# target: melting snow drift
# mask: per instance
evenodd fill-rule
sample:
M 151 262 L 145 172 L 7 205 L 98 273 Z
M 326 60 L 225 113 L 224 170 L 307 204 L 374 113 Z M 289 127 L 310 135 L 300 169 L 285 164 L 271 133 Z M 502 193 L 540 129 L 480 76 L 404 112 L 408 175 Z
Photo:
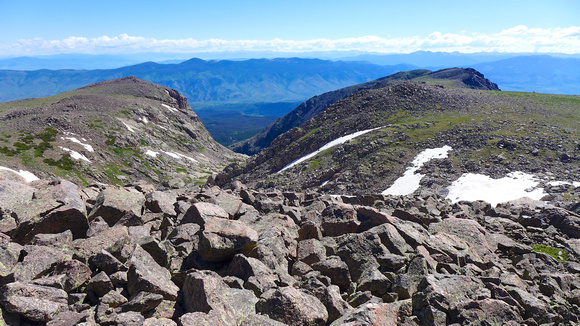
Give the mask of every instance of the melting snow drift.
M 325 150 L 353 139 L 369 132 L 382 128 L 381 126 L 376 128 L 361 131 L 338 138 L 326 144 L 317 150 L 302 157 L 294 161 L 287 165 L 276 173 L 281 173 L 281 172 L 309 159 L 315 156 L 319 153 Z
M 422 174 L 416 173 L 425 163 L 435 158 L 439 159 L 448 157 L 448 152 L 452 150 L 452 147 L 446 145 L 440 148 L 427 149 L 417 155 L 412 162 L 412 166 L 405 171 L 404 175 L 395 181 L 391 187 L 382 192 L 383 195 L 409 195 L 419 188 L 421 179 L 425 176 Z
M 22 170 L 16 171 L 12 169 L 0 166 L 0 170 L 6 170 L 14 173 L 25 179 L 26 182 L 30 182 L 33 181 L 38 180 L 40 179 L 33 174 L 33 173 L 26 171 Z
M 539 200 L 546 195 L 543 189 L 538 187 L 538 181 L 535 176 L 521 172 L 511 172 L 505 178 L 493 179 L 485 175 L 469 173 L 463 175 L 450 186 L 447 198 L 453 202 L 457 202 L 463 200 L 470 201 L 483 200 L 495 206 L 499 203 L 515 200 L 524 197 L 528 197 L 535 200 Z

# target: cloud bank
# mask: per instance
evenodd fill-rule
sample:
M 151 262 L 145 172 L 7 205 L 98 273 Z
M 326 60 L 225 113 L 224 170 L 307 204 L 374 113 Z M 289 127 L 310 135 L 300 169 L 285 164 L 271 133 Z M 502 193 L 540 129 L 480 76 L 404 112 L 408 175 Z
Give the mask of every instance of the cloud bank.
M 75 37 L 59 40 L 28 39 L 0 47 L 0 55 L 44 55 L 68 53 L 101 54 L 124 54 L 149 52 L 184 53 L 268 52 L 290 52 L 297 53 L 335 51 L 354 51 L 384 53 L 408 53 L 416 51 L 431 51 L 472 53 L 477 52 L 516 52 L 580 54 L 580 26 L 574 26 L 563 28 L 531 28 L 521 25 L 492 34 L 464 33 L 441 33 L 436 31 L 424 37 L 417 36 L 400 38 L 368 36 L 338 39 L 318 39 L 298 41 L 277 39 L 269 40 L 233 40 L 211 39 L 207 40 L 183 39 L 156 39 L 122 34 L 114 37 L 104 36 L 95 38 Z

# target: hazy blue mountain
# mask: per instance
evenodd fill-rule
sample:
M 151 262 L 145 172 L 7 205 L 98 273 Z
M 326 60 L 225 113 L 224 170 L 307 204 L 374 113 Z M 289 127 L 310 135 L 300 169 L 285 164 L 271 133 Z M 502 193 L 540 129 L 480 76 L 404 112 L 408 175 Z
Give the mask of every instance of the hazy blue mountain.
M 5 70 L 24 70 L 28 71 L 33 70 L 50 69 L 54 70 L 63 69 L 113 69 L 149 61 L 153 61 L 161 63 L 178 63 L 187 60 L 190 56 L 171 54 L 157 54 L 142 53 L 138 54 L 108 55 L 72 54 L 64 54 L 40 56 L 26 56 L 10 58 L 0 58 L 0 69 Z
M 580 59 L 571 57 L 567 58 L 555 57 L 547 55 L 533 55 L 529 56 L 523 56 L 496 61 L 483 63 L 472 65 L 472 67 L 483 73 L 488 78 L 497 83 L 502 90 L 533 92 L 576 95 L 580 95 Z
M 467 67 L 478 63 L 495 61 L 519 56 L 519 54 L 509 53 L 497 53 L 493 52 L 487 53 L 482 52 L 476 53 L 444 52 L 419 51 L 406 54 L 363 54 L 355 56 L 341 58 L 342 60 L 361 61 L 365 61 L 376 64 L 383 65 L 389 65 L 405 63 L 419 67 L 437 68 L 458 67 Z
M 133 76 L 175 89 L 186 96 L 192 104 L 196 102 L 268 102 L 301 101 L 321 93 L 378 78 L 395 72 L 412 68 L 407 65 L 383 66 L 362 62 L 352 62 L 291 58 L 269 59 L 255 59 L 242 61 L 216 60 L 208 61 L 194 58 L 178 64 L 161 64 L 148 62 L 116 69 L 82 70 L 42 70 L 28 71 L 0 70 L 0 101 L 4 101 L 35 97 L 49 96 L 104 80 Z

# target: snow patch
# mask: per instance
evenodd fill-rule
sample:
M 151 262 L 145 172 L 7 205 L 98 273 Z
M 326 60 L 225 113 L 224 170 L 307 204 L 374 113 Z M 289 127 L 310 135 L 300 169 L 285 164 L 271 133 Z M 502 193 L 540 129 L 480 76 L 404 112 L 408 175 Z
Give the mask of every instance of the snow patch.
M 178 109 L 175 108 L 170 106 L 163 103 L 161 105 L 166 108 L 172 112 L 178 112 Z
M 92 152 L 94 152 L 94 150 L 92 146 L 88 144 L 83 143 L 76 138 L 74 137 L 61 137 L 61 139 L 65 140 L 69 140 L 75 143 L 79 144 L 84 147 L 87 151 Z M 83 139 L 85 141 L 86 141 L 84 137 Z
M 123 121 L 119 119 L 129 131 L 134 133 L 136 131 L 133 128 Z
M 549 185 L 554 187 L 559 186 L 566 185 L 570 185 L 576 187 L 580 187 L 580 182 L 576 182 L 558 181 L 552 181 L 547 183 L 549 184 Z
M 145 117 L 140 117 L 142 118 L 138 119 L 146 124 L 148 123 L 148 119 Z
M 384 127 L 378 127 L 376 128 L 370 129 L 356 132 L 336 139 L 326 144 L 317 150 L 302 157 L 290 163 L 283 168 L 276 173 L 280 173 L 294 166 L 311 158 L 315 156 L 319 153 L 325 150 L 344 143 L 369 132 L 379 129 Z
M 419 173 L 416 173 L 424 164 L 432 159 L 439 159 L 448 157 L 448 152 L 452 150 L 452 147 L 446 145 L 440 148 L 427 149 L 418 154 L 411 163 L 413 165 L 407 169 L 402 177 L 398 178 L 389 188 L 382 192 L 383 195 L 409 195 L 418 189 L 420 185 L 420 182 L 424 175 Z
M 91 161 L 83 155 L 80 153 L 70 149 L 63 147 L 58 146 L 64 151 L 67 152 L 69 152 L 71 157 L 72 158 L 76 160 L 81 160 L 91 163 Z
M 511 172 L 505 178 L 493 179 L 486 175 L 469 173 L 463 174 L 460 178 L 453 182 L 449 189 L 448 199 L 455 203 L 462 200 L 469 201 L 483 200 L 495 206 L 499 203 L 515 200 L 524 197 L 528 197 L 535 200 L 539 200 L 546 195 L 543 188 L 538 187 L 538 179 L 533 175 L 522 172 Z
M 160 152 L 156 152 L 151 150 L 147 150 L 145 153 L 145 155 L 151 156 L 156 158 L 159 153 Z
M 38 180 L 40 179 L 33 174 L 33 173 L 23 170 L 16 171 L 12 169 L 6 167 L 0 166 L 0 170 L 5 170 L 16 174 L 25 179 L 26 182 L 28 183 L 32 181 Z
M 170 152 L 162 151 L 167 155 L 177 159 L 183 158 L 191 161 L 194 162 L 198 163 L 199 162 L 195 159 L 185 155 L 173 152 Z

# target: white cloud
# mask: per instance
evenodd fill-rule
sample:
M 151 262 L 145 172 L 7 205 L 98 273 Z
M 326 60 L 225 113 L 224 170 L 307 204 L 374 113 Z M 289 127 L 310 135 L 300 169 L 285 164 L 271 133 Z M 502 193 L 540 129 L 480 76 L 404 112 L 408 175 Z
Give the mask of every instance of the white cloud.
M 435 31 L 426 36 L 400 37 L 390 37 L 366 36 L 338 39 L 316 39 L 299 41 L 278 39 L 266 40 L 233 40 L 211 39 L 206 40 L 184 39 L 165 39 L 161 40 L 123 34 L 114 37 L 104 36 L 95 38 L 75 37 L 59 40 L 28 39 L 0 48 L 0 55 L 43 55 L 64 53 L 111 54 L 149 52 L 196 53 L 250 52 L 294 52 L 298 53 L 316 51 L 357 51 L 387 53 L 406 53 L 422 50 L 449 52 L 453 51 L 466 52 L 543 52 L 580 53 L 580 26 L 574 26 L 563 28 L 530 28 L 520 25 L 493 34 L 471 33 L 464 31 L 457 33 L 443 33 Z

